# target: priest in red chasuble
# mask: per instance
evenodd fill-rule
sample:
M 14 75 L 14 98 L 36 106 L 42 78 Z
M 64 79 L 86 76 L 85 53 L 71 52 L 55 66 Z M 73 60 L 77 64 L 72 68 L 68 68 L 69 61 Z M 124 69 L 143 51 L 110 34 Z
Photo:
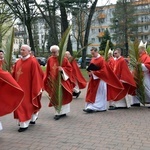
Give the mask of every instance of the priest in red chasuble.
M 86 102 L 85 109 L 82 110 L 85 112 L 90 113 L 99 111 L 99 112 L 108 110 L 107 109 L 107 101 L 111 100 L 115 100 L 122 91 L 123 90 L 123 86 L 122 85 L 108 65 L 105 61 L 103 57 L 99 54 L 97 48 L 93 47 L 91 50 L 92 59 L 87 69 L 90 79 L 88 86 L 86 97 Z
M 42 94 L 43 84 L 43 79 L 44 75 L 42 70 L 36 59 L 30 55 L 31 48 L 27 45 L 22 45 L 21 48 L 20 53 L 22 57 L 21 59 L 17 61 L 14 67 L 13 72 L 13 76 L 17 82 L 23 90 L 25 95 L 24 96 L 23 102 L 21 104 L 14 113 L 14 118 L 19 120 L 19 125 L 20 127 L 18 131 L 21 132 L 22 132 L 28 129 L 29 124 L 35 124 L 36 119 L 38 118 L 38 114 L 41 107 L 41 102 L 40 102 Z
M 113 55 L 113 50 L 110 49 L 108 52 L 108 61 L 107 62 L 110 68 L 113 70 L 114 66 L 114 62 L 115 62 Z
M 136 83 L 135 82 L 132 74 L 129 69 L 128 65 L 126 61 L 121 55 L 121 50 L 122 49 L 119 48 L 115 49 L 114 53 L 115 59 L 114 68 L 113 70 L 115 74 L 118 78 L 122 84 L 124 88 L 124 89 L 121 93 L 116 99 L 120 101 L 112 102 L 112 104 L 110 106 L 109 110 L 112 110 L 120 108 L 129 108 L 131 105 L 132 96 L 129 95 L 134 95 L 136 87 Z
M 86 87 L 87 83 L 87 82 L 83 76 L 78 66 L 76 61 L 75 60 L 71 55 L 69 51 L 66 51 L 65 55 L 68 59 L 72 67 L 73 71 L 72 70 L 73 74 L 73 78 L 75 85 L 75 87 L 73 89 L 73 97 L 74 95 L 77 99 L 78 98 L 81 92 L 80 89 L 84 89 Z
M 14 79 L 9 72 L 5 71 L 3 71 L 0 67 L 0 117 L 8 114 L 11 113 L 17 109 L 21 103 L 23 99 L 24 95 L 24 93 L 22 89 L 21 88 Z M 2 126 L 0 122 L 0 129 L 2 129 Z
M 70 112 L 70 103 L 72 100 L 72 95 L 74 84 L 73 85 L 72 72 L 72 67 L 67 58 L 65 56 L 63 59 L 62 64 L 60 67 L 58 59 L 59 55 L 59 47 L 56 45 L 54 45 L 50 47 L 50 50 L 52 54 L 48 59 L 47 63 L 46 74 L 44 81 L 44 85 L 45 89 L 48 93 L 50 97 L 50 100 L 49 107 L 54 106 L 56 111 L 55 114 L 54 119 L 57 120 L 58 120 L 63 117 L 66 116 L 67 113 Z M 61 110 L 57 111 L 58 101 L 58 94 L 57 87 L 60 86 L 61 84 L 62 90 L 62 95 L 61 104 L 62 102 Z M 62 73 L 61 74 L 61 81 L 62 82 L 58 83 L 58 72 Z
M 145 88 L 144 90 L 145 96 L 145 101 L 146 103 L 150 103 L 150 57 L 147 53 L 146 48 L 147 42 L 144 43 L 141 41 L 138 48 L 139 48 L 139 61 L 140 59 L 143 75 L 143 84 Z M 137 106 L 141 104 L 140 103 L 136 97 L 134 97 L 134 101 L 132 102 L 134 102 L 133 106 Z

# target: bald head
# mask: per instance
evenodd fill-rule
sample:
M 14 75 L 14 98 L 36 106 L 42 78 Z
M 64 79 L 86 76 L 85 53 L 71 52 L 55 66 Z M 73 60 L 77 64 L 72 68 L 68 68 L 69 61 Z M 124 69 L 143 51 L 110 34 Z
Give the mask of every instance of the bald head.
M 68 51 L 65 52 L 65 57 L 70 58 L 71 56 L 70 52 Z

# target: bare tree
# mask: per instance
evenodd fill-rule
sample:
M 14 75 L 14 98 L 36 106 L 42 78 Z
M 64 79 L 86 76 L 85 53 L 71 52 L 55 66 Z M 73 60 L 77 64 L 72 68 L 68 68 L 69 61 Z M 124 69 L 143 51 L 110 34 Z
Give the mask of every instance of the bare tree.
M 26 28 L 27 28 L 29 39 L 30 45 L 33 51 L 35 51 L 34 42 L 32 32 L 32 21 L 36 14 L 36 10 L 32 4 L 33 4 L 33 0 L 14 0 L 16 1 L 12 0 L 3 0 L 4 3 L 7 4 L 17 18 L 19 18 L 22 23 L 24 27 L 25 32 L 26 32 Z M 24 42 L 27 43 L 27 33 L 26 33 L 24 38 Z
M 7 32 L 12 26 L 14 22 L 13 20 L 13 16 L 11 11 L 10 10 L 3 2 L 4 1 L 0 1 L 0 47 L 2 47 L 2 42 L 3 38 Z

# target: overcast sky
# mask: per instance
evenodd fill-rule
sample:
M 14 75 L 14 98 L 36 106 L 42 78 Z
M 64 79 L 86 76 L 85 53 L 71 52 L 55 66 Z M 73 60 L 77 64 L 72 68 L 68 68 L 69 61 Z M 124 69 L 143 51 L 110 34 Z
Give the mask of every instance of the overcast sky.
M 107 2 L 108 5 L 112 3 L 113 4 L 115 4 L 117 0 L 98 0 L 98 4 L 96 5 L 100 6 L 105 5 Z

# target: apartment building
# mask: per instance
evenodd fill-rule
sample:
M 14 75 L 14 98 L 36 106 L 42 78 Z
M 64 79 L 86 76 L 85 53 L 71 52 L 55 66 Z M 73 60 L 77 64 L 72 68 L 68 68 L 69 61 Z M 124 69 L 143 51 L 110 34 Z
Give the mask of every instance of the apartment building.
M 112 12 L 113 12 L 115 8 L 115 4 L 111 4 L 113 5 L 101 6 L 96 8 L 92 21 L 91 27 L 90 31 L 89 42 L 93 42 L 92 43 L 89 48 L 90 50 L 90 47 L 94 46 L 98 48 L 100 47 L 100 43 L 104 34 L 104 32 L 106 29 L 106 27 L 109 31 L 111 36 L 113 35 L 115 31 L 110 27 L 112 23 L 111 20 L 113 16 Z M 134 4 L 136 12 L 135 15 L 137 15 L 138 21 L 137 20 L 138 28 L 138 39 L 140 40 L 147 41 L 150 45 L 150 0 L 135 0 L 133 6 Z M 114 43 L 116 42 L 112 40 L 113 44 Z

